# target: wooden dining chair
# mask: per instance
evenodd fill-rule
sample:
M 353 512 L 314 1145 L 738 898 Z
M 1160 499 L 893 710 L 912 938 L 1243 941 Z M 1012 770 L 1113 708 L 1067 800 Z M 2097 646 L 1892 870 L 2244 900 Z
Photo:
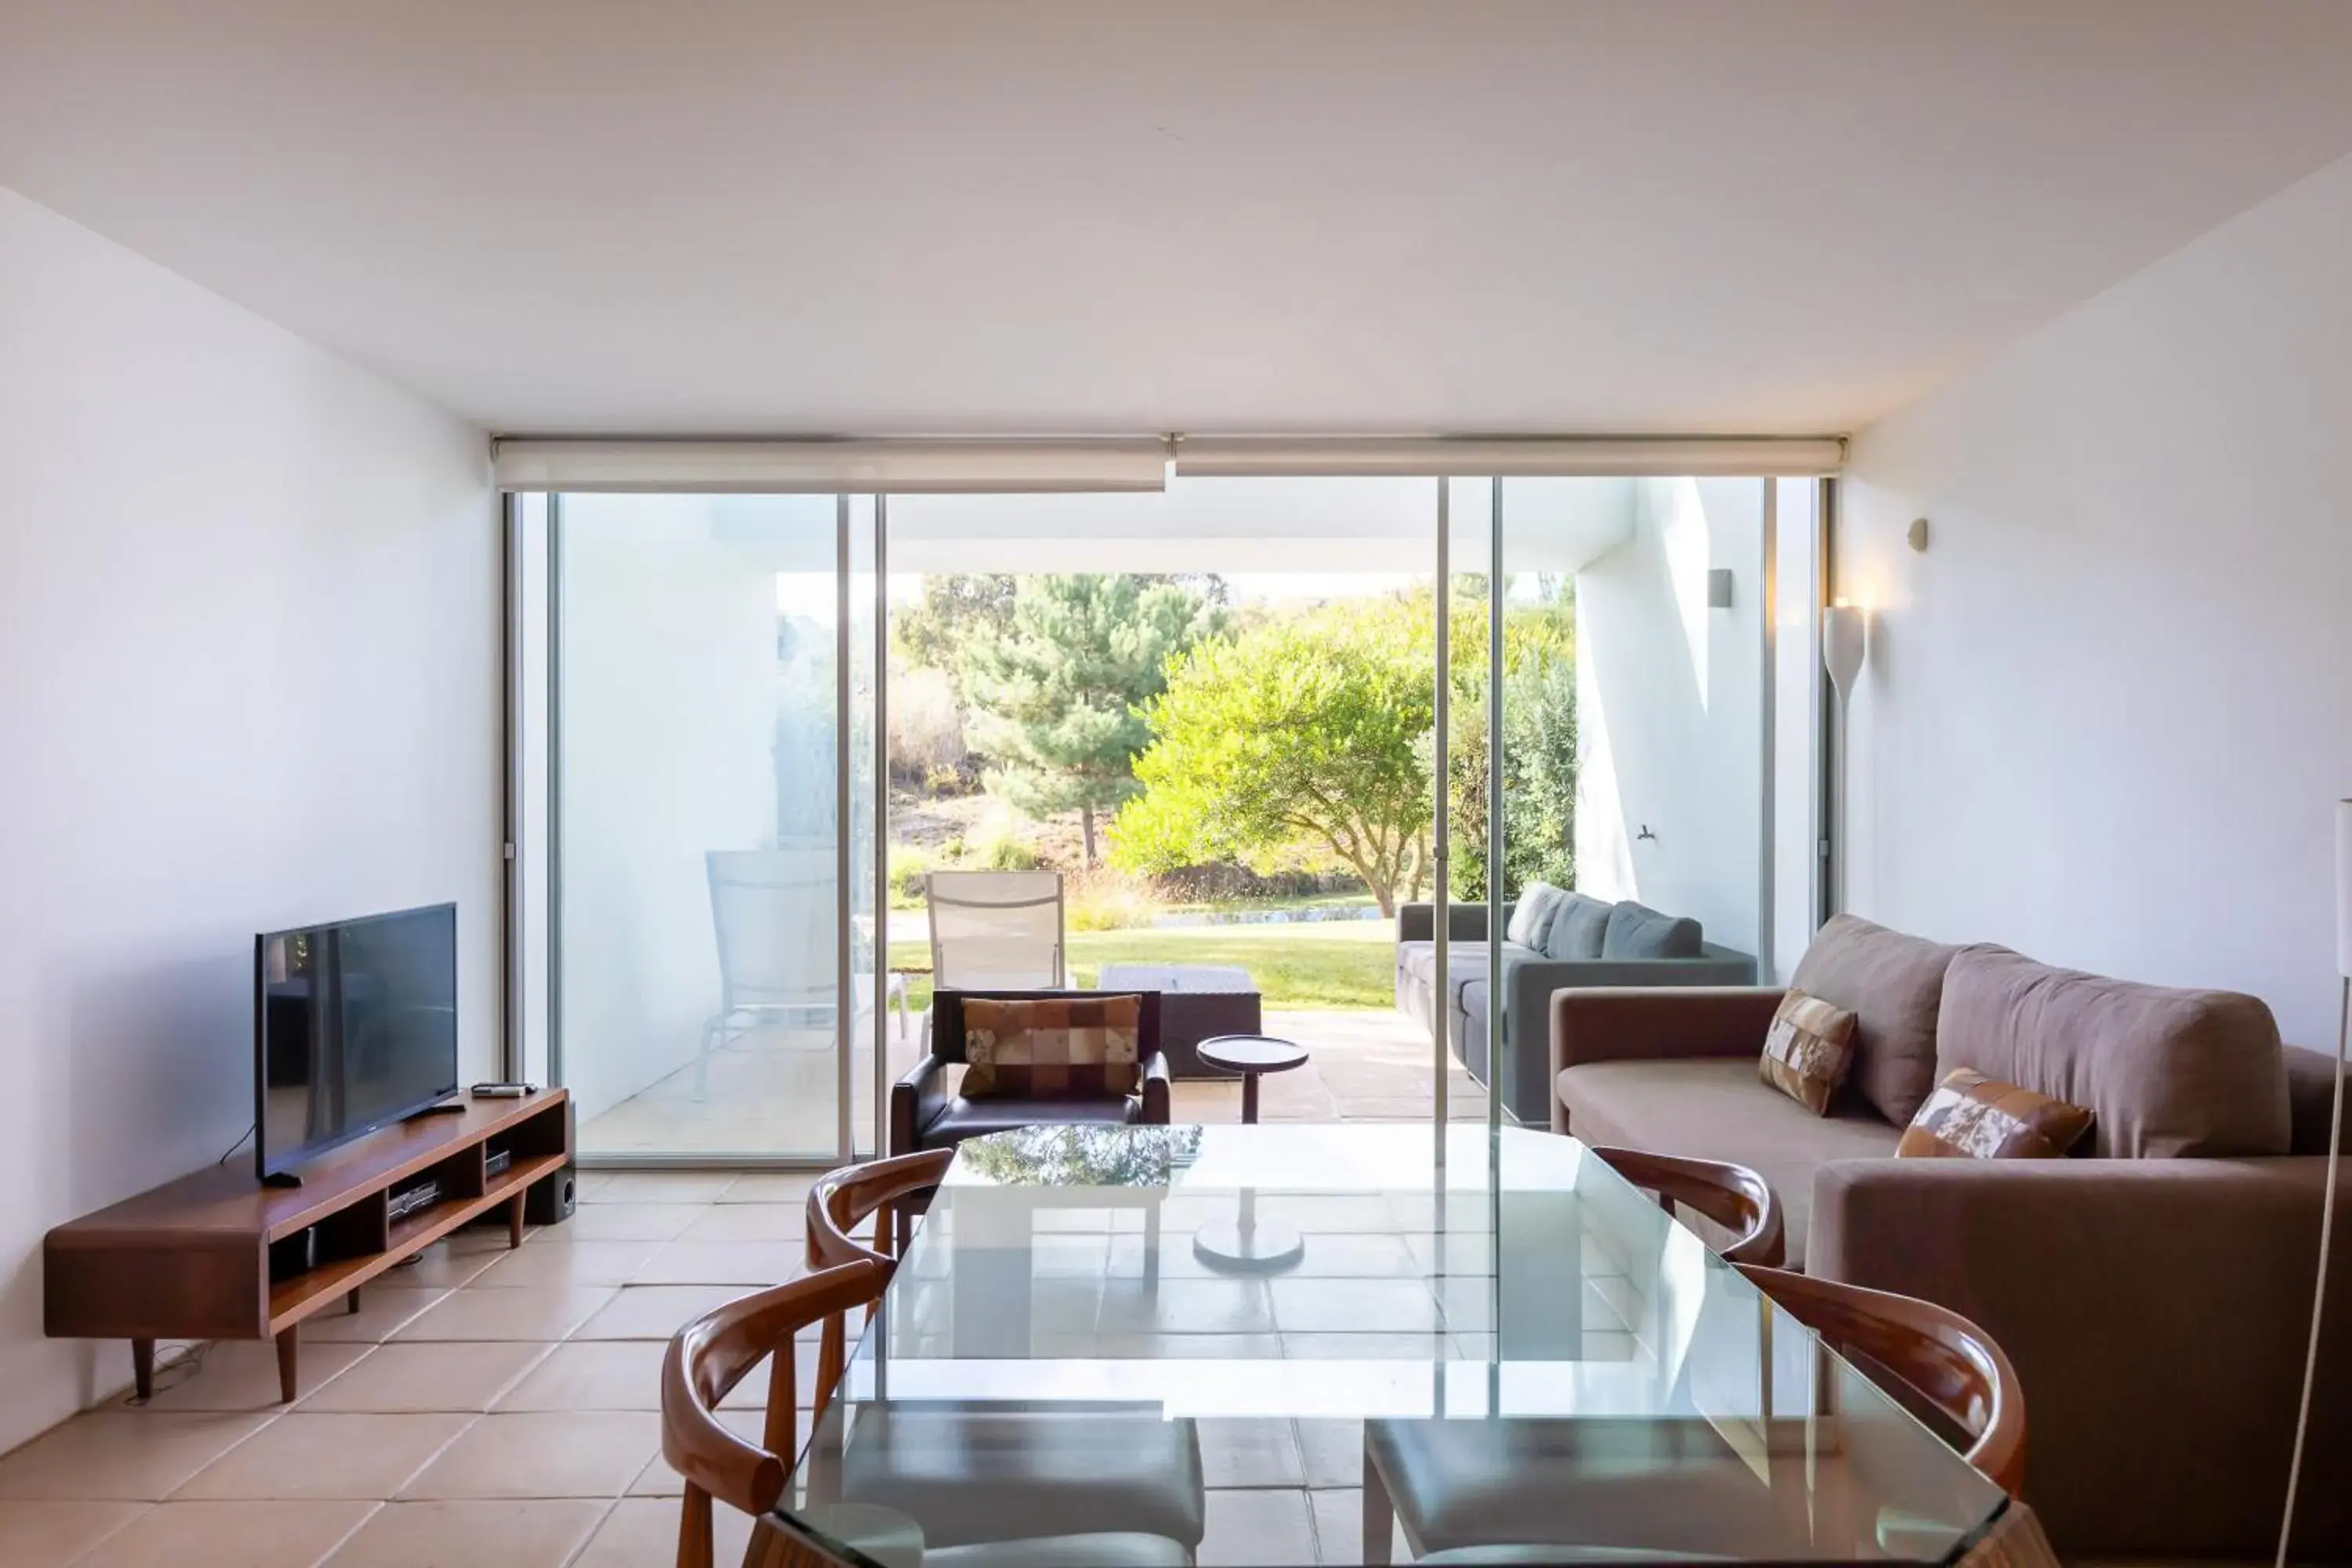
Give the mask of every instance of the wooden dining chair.
M 1974 1322 L 1934 1302 L 1772 1268 L 1743 1264 L 1740 1270 L 1768 1296 L 1840 1353 L 1856 1353 L 1907 1384 L 1973 1439 L 1963 1458 L 2013 1498 L 2021 1493 L 2024 1471 L 2026 1419 L 2021 1390 L 2014 1368 L 1995 1341 Z
M 810 1192 L 804 1229 L 807 1265 L 812 1270 L 863 1260 L 884 1270 L 886 1283 L 911 1235 L 913 1217 L 946 1174 L 956 1152 L 951 1148 L 894 1156 L 840 1168 L 821 1177 Z M 846 1358 L 847 1311 L 829 1315 L 821 1327 L 816 1376 L 820 1390 L 831 1391 L 842 1375 Z M 870 1219 L 872 1223 L 872 1245 L 853 1234 Z M 869 1317 L 876 1303 L 869 1301 L 866 1307 Z
M 1621 1148 L 1589 1146 L 1589 1152 L 1634 1185 L 1658 1194 L 1670 1209 L 1678 1203 L 1732 1232 L 1735 1238 L 1719 1251 L 1727 1262 L 1779 1268 L 1784 1258 L 1783 1217 L 1774 1193 L 1759 1173 L 1738 1164 Z
M 677 1560 L 680 1568 L 712 1568 L 714 1499 L 755 1518 L 775 1507 L 795 1462 L 796 1374 L 793 1347 L 799 1330 L 876 1300 L 887 1282 L 887 1269 L 861 1258 L 731 1301 L 692 1321 L 673 1336 L 665 1359 L 661 1384 L 662 1448 L 666 1461 L 685 1479 Z M 718 1416 L 719 1404 L 762 1359 L 772 1362 L 762 1442 L 756 1447 L 738 1436 Z M 819 1409 L 831 1387 L 818 1389 Z

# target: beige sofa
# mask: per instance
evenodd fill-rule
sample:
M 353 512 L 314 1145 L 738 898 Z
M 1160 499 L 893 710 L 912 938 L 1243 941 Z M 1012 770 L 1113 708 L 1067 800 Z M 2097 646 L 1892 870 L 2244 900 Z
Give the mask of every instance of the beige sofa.
M 2268 1008 L 2251 996 L 2140 985 L 2052 968 L 1995 946 L 1944 947 L 1842 915 L 1821 931 L 1792 984 L 1857 1013 L 1855 1070 L 1829 1116 L 1819 1118 L 1759 1081 L 1757 1058 L 1781 991 L 1771 988 L 1578 990 L 1553 996 L 1554 1128 L 1591 1141 L 1738 1162 L 1762 1172 L 1784 1203 L 1791 1268 L 1942 1302 L 1985 1326 L 2016 1363 L 2028 1406 L 2028 1495 L 2067 1556 L 2263 1557 L 2274 1550 L 2314 1287 L 2332 1061 L 2281 1044 Z M 1958 1065 L 2094 1109 L 2088 1149 L 2062 1161 L 1895 1160 L 1900 1129 L 1943 1071 Z M 2352 1308 L 2331 1315 L 2294 1546 L 2298 1560 L 2352 1556 Z M 2352 1280 L 2352 1239 L 2337 1229 L 2336 1279 Z

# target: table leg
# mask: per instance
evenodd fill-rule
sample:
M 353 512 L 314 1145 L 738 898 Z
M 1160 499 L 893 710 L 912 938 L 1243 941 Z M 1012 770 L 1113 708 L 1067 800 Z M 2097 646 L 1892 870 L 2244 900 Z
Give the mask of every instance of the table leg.
M 354 1288 L 346 1294 L 346 1315 L 357 1315 L 362 1310 L 361 1291 L 359 1288 Z
M 510 1250 L 521 1247 L 524 1241 L 527 1192 L 519 1189 L 508 1202 L 508 1216 Z
M 298 1364 L 299 1345 L 297 1326 L 290 1325 L 277 1335 L 275 1341 L 278 1371 L 281 1403 L 290 1404 L 297 1396 L 299 1389 Z
M 155 1340 L 149 1339 L 133 1339 L 131 1342 L 133 1360 L 135 1395 L 142 1402 L 152 1399 L 153 1393 L 153 1381 Z
M 1392 1561 L 1393 1507 L 1367 1438 L 1361 1469 L 1361 1528 L 1360 1549 L 1363 1563 L 1369 1565 L 1385 1565 Z
M 1244 1078 L 1242 1120 L 1244 1124 L 1255 1124 L 1259 1120 L 1259 1072 L 1244 1071 Z

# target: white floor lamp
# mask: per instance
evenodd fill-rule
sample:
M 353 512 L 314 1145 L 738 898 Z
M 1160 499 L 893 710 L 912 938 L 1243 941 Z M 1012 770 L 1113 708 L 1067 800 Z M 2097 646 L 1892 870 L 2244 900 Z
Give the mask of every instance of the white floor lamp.
M 2278 1568 L 2286 1566 L 2321 1342 L 2342 1128 L 2347 1034 L 2352 1034 L 2352 800 L 2343 800 L 2337 805 L 2336 880 L 2338 940 L 2339 1022 L 2316 1279 L 2309 1342 L 2276 1563 Z

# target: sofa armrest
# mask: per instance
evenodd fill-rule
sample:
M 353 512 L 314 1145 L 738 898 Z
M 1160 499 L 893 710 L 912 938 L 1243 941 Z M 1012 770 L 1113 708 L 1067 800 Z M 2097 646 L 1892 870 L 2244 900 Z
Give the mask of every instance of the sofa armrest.
M 1154 1051 L 1146 1062 L 1141 1090 L 1141 1122 L 1152 1125 L 1168 1125 L 1172 1118 L 1172 1094 L 1171 1075 L 1165 1051 Z
M 1484 903 L 1451 903 L 1448 908 L 1448 935 L 1451 942 L 1485 942 L 1487 931 L 1487 909 Z M 1434 909 L 1428 900 L 1398 905 L 1398 942 L 1433 941 L 1434 936 Z M 1503 917 L 1507 924 L 1516 904 L 1504 905 Z
M 1738 957 L 1656 960 L 1558 959 L 1540 957 L 1513 961 L 1507 957 L 1509 1021 L 1516 1039 L 1524 1018 L 1541 1029 L 1551 1026 L 1551 994 L 1560 989 L 1597 989 L 1667 991 L 1732 987 L 1747 990 L 1753 973 L 1752 963 Z M 1760 1049 L 1764 1028 L 1755 1031 L 1755 1048 Z M 1768 1025 L 1772 1011 L 1767 1008 L 1763 1016 Z
M 1717 1058 L 1760 1056 L 1766 1033 L 1785 993 L 1779 987 L 1695 985 L 1588 986 L 1554 990 L 1550 998 L 1551 1130 L 1567 1132 L 1566 1113 L 1555 1089 L 1559 1073 L 1571 1066 L 1606 1060 Z
M 921 1149 L 920 1131 L 938 1116 L 947 1100 L 945 1062 L 928 1052 L 892 1087 L 890 1107 L 890 1154 L 908 1154 Z
M 2314 1287 L 2325 1161 L 2187 1159 L 2025 1161 L 1872 1160 L 1830 1162 L 1813 1174 L 1807 1272 L 1934 1300 L 1976 1321 L 2003 1347 L 2018 1372 L 2028 1408 L 2027 1495 L 2065 1554 L 2263 1556 L 2275 1546 Z M 2322 1355 L 2306 1473 L 2340 1476 L 2352 1467 L 2352 1333 L 2335 1334 Z M 2333 1557 L 2352 1547 L 2352 1488 L 2305 1489 L 2294 1536 L 2299 1556 Z M 2334 1269 L 2352 1269 L 2352 1245 L 2338 1237 Z

